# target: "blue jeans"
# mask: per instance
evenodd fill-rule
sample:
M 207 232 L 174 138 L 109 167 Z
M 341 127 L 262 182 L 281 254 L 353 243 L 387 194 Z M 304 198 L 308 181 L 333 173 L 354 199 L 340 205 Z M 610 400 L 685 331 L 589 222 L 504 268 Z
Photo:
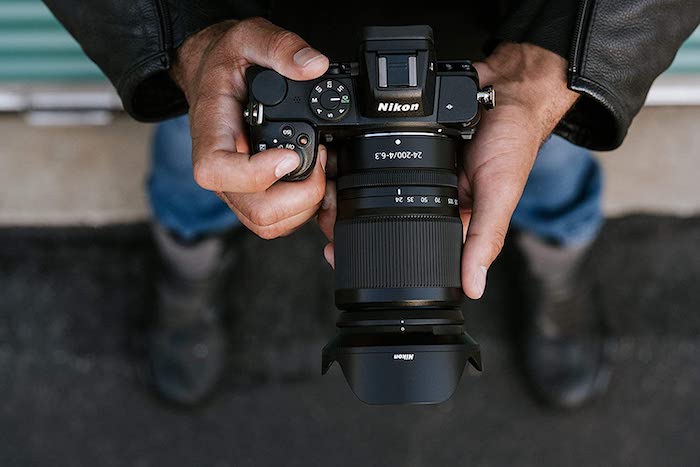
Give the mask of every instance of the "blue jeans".
M 561 244 L 580 244 L 591 241 L 597 235 L 603 220 L 601 209 L 602 176 L 599 165 L 587 150 L 576 146 L 555 135 L 542 146 L 521 198 L 512 219 L 512 226 Z M 179 117 L 157 125 L 153 140 L 151 173 L 148 182 L 148 194 L 153 214 L 157 222 L 186 240 L 231 229 L 240 225 L 238 219 L 216 195 L 199 187 L 193 180 L 191 161 L 191 144 L 187 117 Z

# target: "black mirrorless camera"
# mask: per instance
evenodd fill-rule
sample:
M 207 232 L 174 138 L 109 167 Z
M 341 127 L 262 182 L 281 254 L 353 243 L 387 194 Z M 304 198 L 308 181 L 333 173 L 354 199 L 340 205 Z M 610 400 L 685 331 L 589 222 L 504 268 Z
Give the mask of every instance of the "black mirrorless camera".
M 464 331 L 460 263 L 463 239 L 458 207 L 458 156 L 463 142 L 473 136 L 482 107 L 494 107 L 494 90 L 489 87 L 479 90 L 478 74 L 468 60 L 436 61 L 431 27 L 426 26 L 370 27 L 365 29 L 358 63 L 332 64 L 325 75 L 314 81 L 292 81 L 269 69 L 254 66 L 247 70 L 249 102 L 245 115 L 250 127 L 251 144 L 256 153 L 274 147 L 293 149 L 300 155 L 300 167 L 282 180 L 304 180 L 315 166 L 318 143 L 333 144 L 338 151 L 337 220 L 334 233 L 335 251 L 336 306 L 343 311 L 337 323 L 338 334 L 323 350 L 321 371 L 325 374 L 334 361 L 338 361 L 352 390 L 362 401 L 372 404 L 439 403 L 451 397 L 468 362 L 481 371 L 480 346 Z

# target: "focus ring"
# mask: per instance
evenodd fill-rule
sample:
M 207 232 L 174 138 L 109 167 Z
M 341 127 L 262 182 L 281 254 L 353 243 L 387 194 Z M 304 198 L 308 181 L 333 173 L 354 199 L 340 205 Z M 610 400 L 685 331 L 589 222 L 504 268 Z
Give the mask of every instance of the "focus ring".
M 389 169 L 354 173 L 340 177 L 337 182 L 337 189 L 341 190 L 362 187 L 387 186 L 408 186 L 412 185 L 431 186 L 443 186 L 458 187 L 458 176 L 453 172 L 449 172 L 441 170 L 417 169 Z
M 460 265 L 462 241 L 462 224 L 458 217 L 405 215 L 407 216 L 382 216 L 340 221 L 335 226 L 336 289 L 410 288 L 427 287 L 461 288 Z

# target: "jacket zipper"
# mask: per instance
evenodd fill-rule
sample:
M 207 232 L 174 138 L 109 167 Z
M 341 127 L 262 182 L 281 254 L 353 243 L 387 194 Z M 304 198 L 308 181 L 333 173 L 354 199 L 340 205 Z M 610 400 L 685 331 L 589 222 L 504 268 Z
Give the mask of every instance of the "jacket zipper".
M 163 46 L 164 46 L 166 54 L 166 61 L 169 61 L 169 54 L 173 46 L 173 37 L 169 11 L 167 4 L 167 0 L 157 0 L 156 3 L 159 15 L 161 25 Z
M 579 58 L 580 52 L 583 46 L 583 40 L 584 26 L 588 19 L 588 11 L 589 7 L 593 2 L 593 0 L 581 0 L 578 11 L 574 30 L 572 46 L 569 63 L 569 73 L 576 74 L 579 70 Z

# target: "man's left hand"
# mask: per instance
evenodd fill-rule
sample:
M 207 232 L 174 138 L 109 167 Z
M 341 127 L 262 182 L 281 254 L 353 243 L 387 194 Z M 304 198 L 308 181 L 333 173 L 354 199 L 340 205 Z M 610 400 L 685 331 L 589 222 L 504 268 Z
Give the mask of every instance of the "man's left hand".
M 477 299 L 483 295 L 488 269 L 502 249 L 511 218 L 521 196 L 540 146 L 577 99 L 578 94 L 568 89 L 566 83 L 566 60 L 551 52 L 530 44 L 502 43 L 485 61 L 473 64 L 479 73 L 481 86 L 494 85 L 498 103 L 495 109 L 484 113 L 473 140 L 467 145 L 464 156 L 464 171 L 459 174 L 459 201 L 465 239 L 462 260 L 462 287 L 468 298 Z M 323 203 L 318 215 L 319 225 L 331 242 L 324 250 L 327 261 L 334 266 L 333 247 L 333 226 L 336 218 L 335 185 L 329 182 Z

